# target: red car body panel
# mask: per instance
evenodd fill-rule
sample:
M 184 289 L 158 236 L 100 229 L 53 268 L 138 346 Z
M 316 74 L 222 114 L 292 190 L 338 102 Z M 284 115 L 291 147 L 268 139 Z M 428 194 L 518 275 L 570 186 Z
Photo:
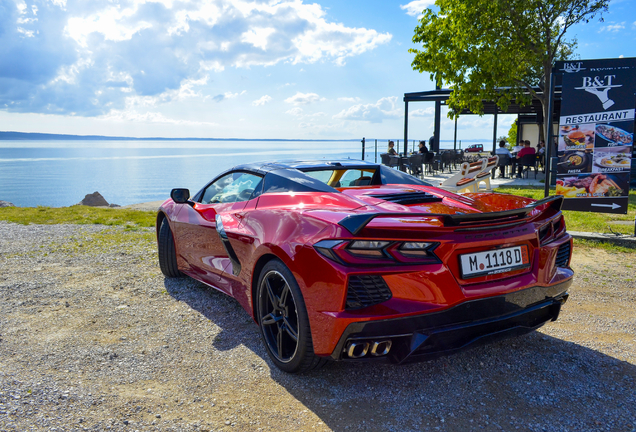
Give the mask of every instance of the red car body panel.
M 446 226 L 438 215 L 479 214 L 519 209 L 532 204 L 533 199 L 492 193 L 457 195 L 431 186 L 407 184 L 375 185 L 340 188 L 333 192 L 297 192 L 265 193 L 248 201 L 209 205 L 198 203 L 176 204 L 169 198 L 161 207 L 157 225 L 166 217 L 173 232 L 179 269 L 190 276 L 235 298 L 250 315 L 255 318 L 253 297 L 260 264 L 272 257 L 280 259 L 293 274 L 301 290 L 307 309 L 315 354 L 342 360 L 343 337 L 351 324 L 418 317 L 451 309 L 466 302 L 519 292 L 529 288 L 562 286 L 567 289 L 573 275 L 568 258 L 565 266 L 556 266 L 557 253 L 572 245 L 560 212 L 550 207 L 532 209 L 525 218 L 514 223 L 492 224 L 492 229 L 461 230 Z M 528 253 L 529 267 L 463 279 L 459 255 L 508 248 L 520 245 Z M 396 243 L 385 251 L 388 258 L 370 262 L 368 258 L 355 256 L 345 248 L 335 251 L 347 261 L 337 262 L 318 252 L 314 245 L 325 239 L 389 240 Z M 347 309 L 347 282 L 355 275 L 380 276 L 393 294 L 389 300 L 358 309 Z M 396 249 L 403 242 L 434 242 L 434 261 L 426 264 L 411 262 Z M 371 219 L 356 235 L 338 223 L 348 216 L 371 213 L 403 214 Z M 431 202 L 405 205 L 369 195 L 383 196 L 425 192 L 437 198 Z M 218 232 L 216 217 L 221 221 L 238 262 L 229 255 Z M 540 232 L 550 228 L 550 237 L 540 238 Z

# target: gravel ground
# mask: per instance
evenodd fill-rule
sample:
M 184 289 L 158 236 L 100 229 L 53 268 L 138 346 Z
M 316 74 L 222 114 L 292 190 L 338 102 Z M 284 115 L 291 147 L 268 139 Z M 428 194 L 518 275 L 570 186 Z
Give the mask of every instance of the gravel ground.
M 433 361 L 404 366 L 336 363 L 307 375 L 295 376 L 282 373 L 271 364 L 260 341 L 257 327 L 235 301 L 190 279 L 166 280 L 158 269 L 152 230 L 130 231 L 111 227 L 66 225 L 26 226 L 0 222 L 0 431 L 162 430 L 169 431 L 265 430 L 314 431 L 331 430 L 414 431 L 419 430 L 636 431 L 636 275 L 633 254 L 613 254 L 597 249 L 577 249 L 572 267 L 577 271 L 569 302 L 564 306 L 560 319 L 531 334 Z

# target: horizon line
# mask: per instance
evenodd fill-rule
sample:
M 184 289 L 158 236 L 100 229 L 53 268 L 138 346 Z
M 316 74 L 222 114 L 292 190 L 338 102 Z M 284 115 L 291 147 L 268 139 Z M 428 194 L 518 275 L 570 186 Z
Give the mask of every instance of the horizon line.
M 126 140 L 135 141 L 283 141 L 298 142 L 343 141 L 360 142 L 363 140 L 358 138 L 338 139 L 304 139 L 300 138 L 296 139 L 282 138 L 211 138 L 189 137 L 169 138 L 171 137 L 134 137 L 94 135 L 59 134 L 53 133 L 31 132 L 5 131 L 0 131 L 0 141 L 18 140 L 27 140 L 31 139 L 36 140 L 89 140 L 122 141 Z M 374 140 L 383 141 L 395 140 L 396 141 L 404 141 L 396 138 L 363 138 L 368 143 Z M 474 142 L 480 141 L 489 142 L 487 139 L 466 139 L 457 141 Z M 452 142 L 455 140 L 440 140 L 440 142 Z M 418 142 L 418 139 L 408 141 Z

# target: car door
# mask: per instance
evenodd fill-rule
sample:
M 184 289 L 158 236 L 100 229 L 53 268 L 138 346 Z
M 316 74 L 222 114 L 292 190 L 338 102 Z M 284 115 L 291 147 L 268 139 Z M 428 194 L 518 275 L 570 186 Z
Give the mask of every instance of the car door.
M 223 229 L 223 224 L 231 227 L 234 223 L 240 224 L 240 213 L 253 194 L 254 190 L 262 186 L 261 177 L 252 173 L 238 171 L 234 171 L 217 179 L 205 188 L 198 201 L 191 205 L 186 205 L 179 213 L 175 222 L 175 234 L 178 238 L 177 242 L 180 246 L 179 251 L 181 256 L 188 264 L 191 272 L 206 282 L 230 294 L 230 287 L 226 284 L 221 283 L 221 276 L 223 272 L 234 259 L 231 248 L 228 248 L 228 240 Z

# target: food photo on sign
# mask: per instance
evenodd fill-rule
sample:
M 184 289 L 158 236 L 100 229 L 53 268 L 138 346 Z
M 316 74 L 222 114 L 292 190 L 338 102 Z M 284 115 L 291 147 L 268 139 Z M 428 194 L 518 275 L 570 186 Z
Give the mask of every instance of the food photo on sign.
M 581 124 L 577 125 L 565 125 L 560 127 L 559 140 L 559 152 L 567 151 L 592 149 L 594 148 L 595 132 L 595 124 Z
M 609 124 L 597 124 L 595 130 L 596 128 L 596 134 L 601 138 L 606 141 L 611 145 L 633 145 L 633 134 L 626 131 L 616 126 Z
M 592 173 L 611 173 L 625 171 L 629 171 L 631 167 L 631 163 L 632 155 L 631 146 L 615 146 L 611 147 L 600 147 L 595 149 L 594 154 L 594 163 L 592 169 Z
M 560 156 L 557 164 L 558 174 L 568 174 L 591 173 L 592 171 L 593 150 L 575 150 L 573 151 L 566 151 Z
M 626 195 L 629 185 L 629 173 L 623 174 L 608 174 L 597 173 L 593 174 L 582 174 L 558 178 L 556 182 L 556 194 L 564 196 L 565 198 L 612 197 L 618 197 Z

